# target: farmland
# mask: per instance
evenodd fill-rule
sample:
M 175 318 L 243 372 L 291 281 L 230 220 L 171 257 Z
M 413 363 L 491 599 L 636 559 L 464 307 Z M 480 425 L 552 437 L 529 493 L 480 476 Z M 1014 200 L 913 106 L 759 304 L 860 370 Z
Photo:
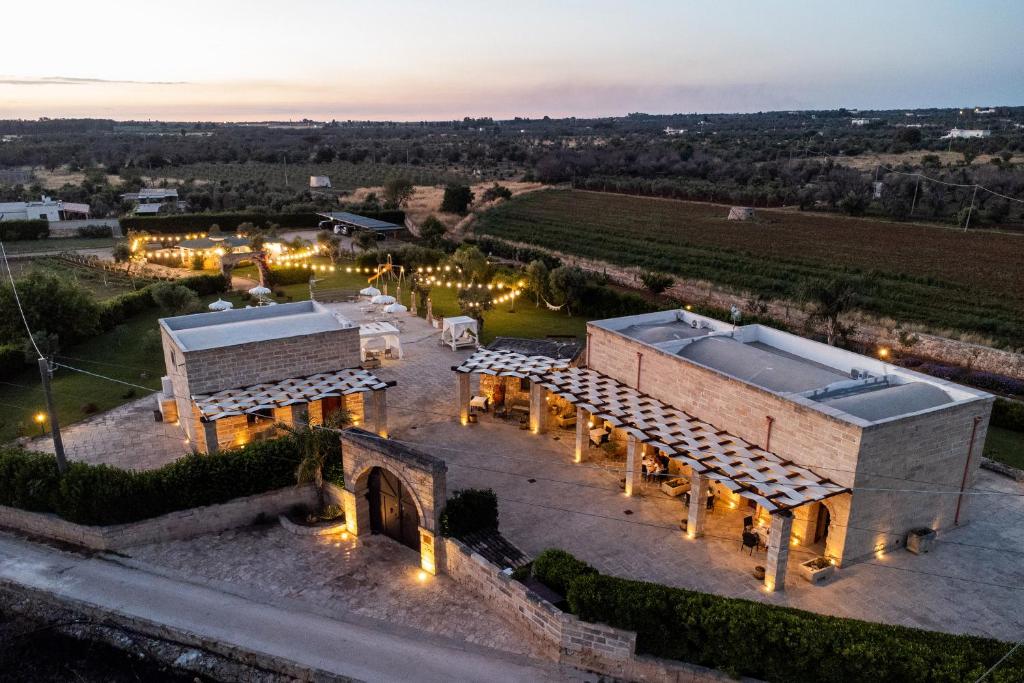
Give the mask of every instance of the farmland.
M 398 177 L 406 178 L 418 185 L 434 185 L 460 180 L 459 176 L 453 173 L 420 166 L 345 162 L 283 164 L 250 161 L 243 163 L 196 163 L 176 167 L 165 174 L 181 180 L 195 179 L 199 181 L 217 182 L 227 180 L 232 182 L 245 181 L 263 181 L 269 186 L 299 190 L 308 188 L 309 175 L 326 175 L 330 177 L 333 190 L 351 190 L 359 187 L 383 185 L 387 180 Z
M 777 210 L 759 210 L 755 222 L 726 221 L 727 206 L 577 191 L 543 191 L 517 197 L 484 214 L 475 226 L 477 232 L 622 265 L 669 272 L 688 279 L 703 280 L 780 299 L 796 299 L 801 280 L 843 272 L 864 277 L 863 308 L 867 313 L 939 329 L 951 329 L 980 334 L 1010 346 L 1024 346 L 1024 236 L 983 231 L 969 232 L 924 225 Z

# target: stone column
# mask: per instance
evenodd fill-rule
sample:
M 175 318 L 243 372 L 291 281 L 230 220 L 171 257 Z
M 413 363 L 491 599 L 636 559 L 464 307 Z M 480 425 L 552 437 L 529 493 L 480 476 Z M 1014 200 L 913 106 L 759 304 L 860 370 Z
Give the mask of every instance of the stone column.
M 642 461 L 641 446 L 637 438 L 633 435 L 629 433 L 627 443 L 626 469 L 625 484 L 625 492 L 626 496 L 632 496 L 640 483 L 642 472 Z
M 588 427 L 588 421 L 589 417 L 586 411 L 580 407 L 576 407 L 576 435 L 574 457 L 575 463 L 581 463 L 583 460 L 583 455 L 588 445 L 589 432 Z
M 216 453 L 219 449 L 219 445 L 217 431 L 217 425 L 216 421 L 205 421 L 200 424 L 202 424 L 204 436 L 206 452 L 210 454 Z
M 456 372 L 457 395 L 460 424 L 464 425 L 468 424 L 471 395 L 470 377 L 470 373 Z
M 764 585 L 769 592 L 784 590 L 785 579 L 787 568 L 793 519 L 791 511 L 781 511 L 771 514 L 772 519 L 767 552 Z
M 309 424 L 309 403 L 295 403 L 291 405 L 291 418 L 292 426 L 307 425 Z
M 693 473 L 690 477 L 691 488 L 687 524 L 687 537 L 693 538 L 703 537 L 707 510 L 707 494 L 709 479 L 701 474 Z
M 529 411 L 529 424 L 531 432 L 535 434 L 545 433 L 548 429 L 548 416 L 547 403 L 545 400 L 546 389 L 538 383 L 532 382 L 530 388 Z
M 365 489 L 361 494 L 346 489 L 342 490 L 342 503 L 345 514 L 346 529 L 355 536 L 370 533 L 370 511 Z
M 442 548 L 438 546 L 444 541 L 435 536 L 433 532 L 421 526 L 419 530 L 421 553 L 421 568 L 425 571 L 433 575 L 437 574 L 441 564 Z
M 386 390 L 382 389 L 372 391 L 372 408 L 374 423 L 374 430 L 380 437 L 388 437 L 387 418 L 387 411 Z

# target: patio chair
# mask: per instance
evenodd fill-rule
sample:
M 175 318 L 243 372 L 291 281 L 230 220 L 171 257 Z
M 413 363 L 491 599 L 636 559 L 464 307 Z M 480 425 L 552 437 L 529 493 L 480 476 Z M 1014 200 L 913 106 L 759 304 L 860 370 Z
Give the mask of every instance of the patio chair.
M 741 551 L 745 548 L 749 548 L 749 555 L 752 556 L 753 550 L 759 546 L 759 539 L 757 535 L 751 532 L 744 531 L 742 535 L 742 540 Z

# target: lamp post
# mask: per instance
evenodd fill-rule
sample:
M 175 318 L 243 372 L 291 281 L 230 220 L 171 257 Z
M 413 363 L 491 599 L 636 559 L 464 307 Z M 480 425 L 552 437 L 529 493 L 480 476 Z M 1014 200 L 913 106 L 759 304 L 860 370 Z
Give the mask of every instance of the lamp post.
M 41 435 L 45 435 L 45 426 L 46 416 L 44 412 L 38 412 L 34 415 L 34 419 L 37 424 L 39 424 L 40 430 Z

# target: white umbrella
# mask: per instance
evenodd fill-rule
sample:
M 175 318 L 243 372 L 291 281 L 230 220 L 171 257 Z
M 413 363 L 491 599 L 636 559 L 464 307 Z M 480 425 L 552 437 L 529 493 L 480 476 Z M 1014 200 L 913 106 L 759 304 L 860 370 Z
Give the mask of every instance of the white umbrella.
M 368 297 L 375 297 L 381 295 L 381 291 L 374 287 L 370 286 L 365 288 L 360 291 L 360 295 Z
M 208 305 L 208 308 L 213 311 L 225 311 L 233 308 L 233 303 L 218 298 L 218 300 Z
M 370 301 L 373 304 L 380 304 L 382 305 L 393 304 L 397 301 L 393 296 L 387 295 L 379 294 L 372 297 Z
M 271 294 L 272 290 L 266 287 L 262 286 L 257 286 L 248 290 L 248 292 L 251 296 L 258 297 L 263 297 Z
M 408 311 L 407 307 L 401 304 L 396 302 L 388 305 L 384 307 L 383 311 L 390 314 L 395 313 L 402 313 Z

